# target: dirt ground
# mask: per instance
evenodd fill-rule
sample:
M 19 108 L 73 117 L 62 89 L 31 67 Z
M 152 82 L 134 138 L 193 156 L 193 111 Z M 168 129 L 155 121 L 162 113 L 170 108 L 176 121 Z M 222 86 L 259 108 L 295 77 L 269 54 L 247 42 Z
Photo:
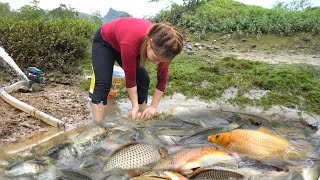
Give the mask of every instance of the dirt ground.
M 25 93 L 17 92 L 10 94 L 23 102 L 24 102 L 52 116 L 68 123 L 76 125 L 90 123 L 90 119 L 89 104 L 87 98 L 87 93 L 80 90 L 74 85 L 54 84 L 45 85 L 44 91 Z M 311 47 L 302 42 L 294 43 L 300 45 L 296 47 L 292 46 L 288 46 L 284 48 L 268 47 L 253 48 L 251 46 L 257 42 L 245 42 L 248 44 L 236 44 L 233 42 L 227 44 L 223 42 L 219 45 L 219 51 L 208 52 L 205 47 L 202 53 L 208 55 L 214 54 L 218 56 L 222 56 L 231 55 L 240 58 L 264 61 L 271 63 L 307 63 L 316 65 L 320 65 L 320 47 L 319 43 L 314 43 L 318 39 L 313 39 L 313 42 L 307 43 L 311 45 Z M 12 107 L 1 99 L 0 100 L 0 147 L 9 144 L 21 141 L 31 136 L 40 132 L 44 132 L 51 128 L 51 126 L 23 112 Z M 307 47 L 301 48 L 301 44 Z M 0 88 L 6 85 L 1 84 Z M 197 49 L 196 53 L 200 53 Z
M 22 93 L 20 92 L 11 93 L 12 96 L 23 102 L 32 106 L 37 109 L 65 122 L 72 124 L 87 124 L 89 120 L 88 102 L 86 98 L 86 93 L 83 92 L 75 86 L 59 84 L 50 84 L 45 86 L 43 91 L 37 92 Z M 47 131 L 53 127 L 35 118 L 30 115 L 15 108 L 5 102 L 4 100 L 0 99 L 0 147 L 4 145 L 21 141 L 37 133 Z

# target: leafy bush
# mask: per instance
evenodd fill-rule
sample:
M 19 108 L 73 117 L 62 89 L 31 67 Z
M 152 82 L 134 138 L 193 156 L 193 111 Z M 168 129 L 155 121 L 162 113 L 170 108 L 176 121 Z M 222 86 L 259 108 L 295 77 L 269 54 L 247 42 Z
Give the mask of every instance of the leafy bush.
M 76 19 L 66 19 L 44 20 L 43 19 L 27 21 L 2 20 L 0 22 L 0 44 L 10 55 L 20 67 L 35 66 L 44 70 L 47 71 L 59 70 L 65 73 L 74 72 L 77 68 L 76 64 L 88 54 L 88 46 L 96 28 L 94 24 L 86 20 Z

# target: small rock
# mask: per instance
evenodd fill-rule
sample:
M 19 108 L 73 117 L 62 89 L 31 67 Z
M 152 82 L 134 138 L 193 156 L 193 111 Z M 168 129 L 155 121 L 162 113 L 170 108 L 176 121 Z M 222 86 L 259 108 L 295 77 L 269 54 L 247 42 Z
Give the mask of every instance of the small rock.
M 192 55 L 194 53 L 191 51 L 187 51 L 188 56 L 189 55 Z
M 31 88 L 33 92 L 39 92 L 43 90 L 43 88 L 40 84 L 36 83 L 35 83 L 33 84 L 32 84 Z
M 207 46 L 207 50 L 211 50 L 210 51 L 214 50 L 214 48 L 210 46 Z
M 216 46 L 212 47 L 217 50 L 221 49 L 220 48 Z
M 187 50 L 192 50 L 192 48 L 189 44 L 185 44 L 187 45 L 185 46 Z

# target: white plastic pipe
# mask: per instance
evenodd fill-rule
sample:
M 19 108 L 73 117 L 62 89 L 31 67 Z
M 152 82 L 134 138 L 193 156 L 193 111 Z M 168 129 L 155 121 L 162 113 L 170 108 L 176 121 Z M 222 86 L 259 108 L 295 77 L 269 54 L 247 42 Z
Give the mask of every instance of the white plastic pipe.
M 14 61 L 2 47 L 0 47 L 0 56 L 15 70 L 17 74 L 23 78 L 26 82 L 29 82 L 30 80 L 28 78 L 23 72 L 17 65 Z
M 57 128 L 53 128 L 46 132 L 37 134 L 38 135 L 33 136 L 25 141 L 20 142 L 18 143 L 12 144 L 2 147 L 0 147 L 0 153 L 11 154 L 16 154 L 35 147 L 38 146 L 40 151 L 41 151 L 42 147 L 51 147 L 51 145 L 59 144 L 64 142 L 69 139 L 73 139 L 73 138 L 78 136 L 79 134 L 87 129 L 87 127 L 80 127 L 71 129 L 65 130 L 63 130 L 63 131 Z M 40 153 L 42 152 L 38 152 L 36 153 Z
M 18 82 L 17 82 L 11 85 L 4 87 L 3 90 L 8 93 L 10 93 L 14 91 L 16 91 L 21 88 L 26 86 L 26 82 L 24 81 L 20 81 Z

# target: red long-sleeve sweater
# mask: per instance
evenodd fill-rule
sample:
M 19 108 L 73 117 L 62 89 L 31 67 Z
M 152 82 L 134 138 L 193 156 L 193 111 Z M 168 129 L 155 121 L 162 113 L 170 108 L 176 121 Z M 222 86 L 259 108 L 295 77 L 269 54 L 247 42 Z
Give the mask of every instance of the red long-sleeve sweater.
M 107 42 L 117 51 L 121 54 L 122 63 L 122 67 L 125 73 L 126 87 L 129 88 L 136 86 L 136 60 L 139 55 L 141 46 L 145 37 L 147 34 L 149 29 L 153 26 L 152 22 L 146 20 L 134 18 L 120 18 L 104 24 L 101 29 L 101 35 L 103 39 Z M 165 90 L 168 73 L 168 66 L 164 66 L 160 64 L 157 69 L 157 83 L 156 88 L 161 91 Z

